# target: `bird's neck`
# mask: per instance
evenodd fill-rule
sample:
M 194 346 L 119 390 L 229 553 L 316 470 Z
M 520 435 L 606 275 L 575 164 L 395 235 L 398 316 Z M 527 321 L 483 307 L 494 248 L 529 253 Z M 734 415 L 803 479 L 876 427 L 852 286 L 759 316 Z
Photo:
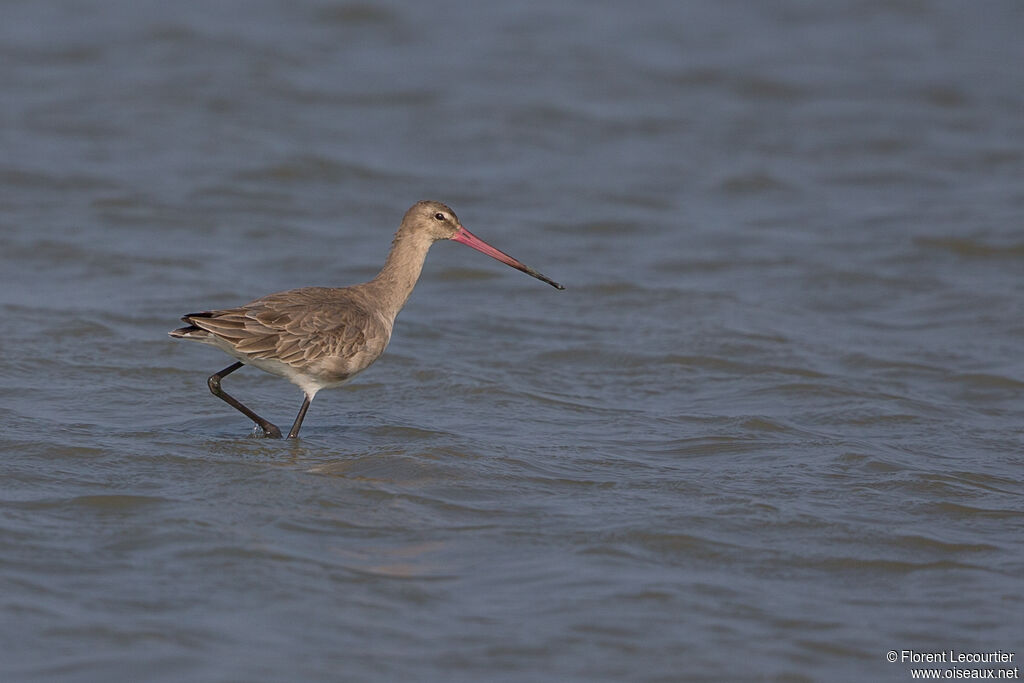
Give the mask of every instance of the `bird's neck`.
M 374 292 L 392 318 L 402 309 L 409 297 L 421 273 L 426 255 L 432 243 L 430 239 L 422 235 L 404 233 L 400 230 L 396 235 L 384 265 L 376 277 L 365 286 Z

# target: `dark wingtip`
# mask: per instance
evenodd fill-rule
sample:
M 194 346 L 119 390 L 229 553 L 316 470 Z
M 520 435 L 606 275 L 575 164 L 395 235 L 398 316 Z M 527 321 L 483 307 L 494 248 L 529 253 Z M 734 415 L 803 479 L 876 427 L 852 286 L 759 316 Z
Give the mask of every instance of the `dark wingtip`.
M 168 335 L 173 338 L 187 338 L 192 333 L 202 331 L 202 329 L 193 323 L 193 318 L 208 318 L 212 317 L 212 311 L 202 311 L 204 312 L 193 313 L 182 316 L 181 320 L 187 324 L 187 326 L 170 331 Z
M 187 314 L 181 317 L 181 321 L 192 324 L 191 318 L 208 318 L 212 317 L 212 311 L 203 311 L 201 312 Z

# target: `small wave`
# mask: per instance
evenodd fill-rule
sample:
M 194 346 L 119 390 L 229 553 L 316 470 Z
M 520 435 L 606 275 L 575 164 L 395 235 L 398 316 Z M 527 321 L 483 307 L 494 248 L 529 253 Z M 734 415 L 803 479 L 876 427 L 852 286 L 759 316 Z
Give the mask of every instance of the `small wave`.
M 914 239 L 914 244 L 920 247 L 945 251 L 960 256 L 968 258 L 1001 259 L 1018 259 L 1024 257 L 1024 242 L 1016 242 L 1004 244 L 989 243 L 977 239 L 949 237 L 940 238 L 926 237 L 919 237 Z
M 963 519 L 968 519 L 973 517 L 1005 520 L 1012 519 L 1024 519 L 1024 511 L 1018 509 L 998 508 L 986 508 L 958 503 L 946 502 L 940 502 L 924 506 L 932 511 L 949 515 Z
M 1019 390 L 1024 389 L 1024 381 L 1003 376 L 983 373 L 960 373 L 952 376 L 952 379 L 971 387 L 985 389 L 1008 389 Z
M 78 496 L 70 500 L 71 504 L 101 511 L 123 511 L 163 503 L 166 499 L 159 497 L 125 494 L 98 494 Z
M 295 183 L 318 182 L 334 184 L 350 180 L 372 179 L 382 181 L 395 181 L 395 175 L 371 168 L 367 165 L 343 162 L 317 155 L 297 155 L 272 163 L 238 173 L 234 176 L 241 181 L 280 183 L 297 182 Z

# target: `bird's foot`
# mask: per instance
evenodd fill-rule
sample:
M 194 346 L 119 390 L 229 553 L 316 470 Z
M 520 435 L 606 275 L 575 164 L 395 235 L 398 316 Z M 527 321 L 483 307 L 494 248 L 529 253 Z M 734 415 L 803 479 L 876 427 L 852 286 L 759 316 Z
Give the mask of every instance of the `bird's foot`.
M 278 439 L 282 438 L 282 434 L 279 428 L 271 423 L 267 422 L 263 424 L 255 424 L 252 435 L 256 438 L 271 438 Z

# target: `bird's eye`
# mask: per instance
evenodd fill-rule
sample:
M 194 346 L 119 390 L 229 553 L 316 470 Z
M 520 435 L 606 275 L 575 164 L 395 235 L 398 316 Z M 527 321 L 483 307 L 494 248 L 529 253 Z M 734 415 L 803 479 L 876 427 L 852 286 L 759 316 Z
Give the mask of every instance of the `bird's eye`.
M 446 218 L 444 214 L 439 212 L 434 215 L 434 218 L 439 221 L 443 221 L 447 219 Z

